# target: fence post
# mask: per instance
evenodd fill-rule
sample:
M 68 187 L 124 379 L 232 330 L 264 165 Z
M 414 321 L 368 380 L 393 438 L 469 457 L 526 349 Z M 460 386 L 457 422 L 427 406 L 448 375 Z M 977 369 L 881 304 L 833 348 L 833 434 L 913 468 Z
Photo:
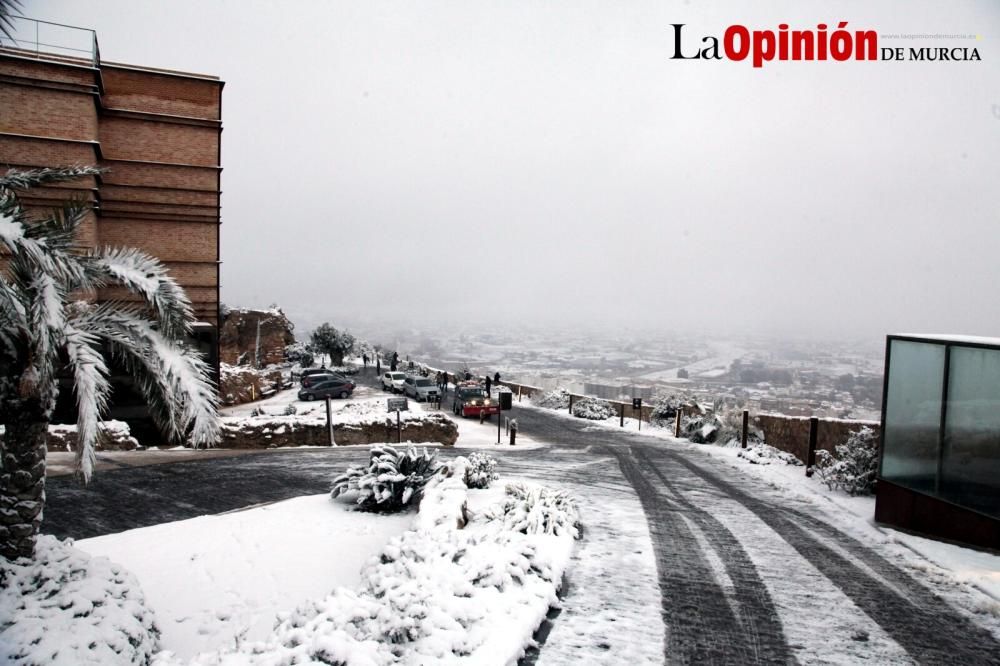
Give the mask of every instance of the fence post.
M 743 410 L 742 425 L 741 446 L 743 449 L 747 449 L 748 433 L 749 410 Z
M 331 398 L 327 396 L 325 401 L 326 411 L 326 416 L 329 438 L 329 446 L 335 446 L 334 431 L 332 419 Z
M 813 468 L 815 464 L 815 455 L 818 436 L 818 417 L 811 417 L 809 425 L 809 438 L 806 465 L 806 476 L 810 478 L 813 474 Z
M 624 427 L 624 403 L 620 403 L 620 427 Z
M 682 411 L 679 407 L 675 413 L 675 422 L 674 437 L 679 438 L 681 434 L 681 425 Z
M 569 408 L 568 410 L 570 414 L 572 414 L 573 402 L 574 398 L 573 394 L 569 394 Z

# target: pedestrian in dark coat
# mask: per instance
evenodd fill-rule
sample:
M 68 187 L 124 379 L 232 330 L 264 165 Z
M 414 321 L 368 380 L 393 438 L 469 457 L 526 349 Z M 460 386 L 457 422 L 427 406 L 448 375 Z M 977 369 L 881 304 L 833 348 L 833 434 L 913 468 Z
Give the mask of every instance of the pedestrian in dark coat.
M 485 385 L 486 391 L 488 396 L 491 396 L 491 379 L 487 374 L 485 381 Z
M 496 372 L 494 376 L 494 384 L 499 385 L 499 384 L 501 380 L 501 376 L 499 372 Z
M 380 376 L 381 372 L 380 357 L 376 356 L 376 374 Z

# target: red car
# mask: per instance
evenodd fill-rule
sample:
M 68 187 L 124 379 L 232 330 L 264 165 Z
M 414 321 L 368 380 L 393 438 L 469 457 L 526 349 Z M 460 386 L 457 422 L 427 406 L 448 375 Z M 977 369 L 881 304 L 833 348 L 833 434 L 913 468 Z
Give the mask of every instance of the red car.
M 463 384 L 457 386 L 452 408 L 454 414 L 464 417 L 473 416 L 478 418 L 481 414 L 486 417 L 500 413 L 500 407 L 498 402 L 490 399 L 482 386 L 478 384 Z

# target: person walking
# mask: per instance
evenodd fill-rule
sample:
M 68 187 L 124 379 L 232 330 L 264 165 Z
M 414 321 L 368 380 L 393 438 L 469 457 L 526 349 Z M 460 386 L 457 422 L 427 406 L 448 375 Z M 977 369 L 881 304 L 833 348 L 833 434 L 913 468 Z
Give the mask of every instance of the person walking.
M 501 380 L 501 376 L 499 372 L 496 372 L 494 376 L 494 383 L 495 385 L 499 385 Z
M 442 371 L 441 376 L 441 384 L 440 382 L 442 396 L 447 395 L 448 389 L 448 376 L 447 371 Z
M 363 364 L 365 369 L 367 369 L 368 365 L 369 358 L 367 354 L 363 354 Z
M 488 374 L 485 379 L 485 386 L 488 398 L 489 397 L 491 397 L 491 379 Z
M 376 374 L 381 377 L 381 369 L 380 358 L 376 353 Z
M 397 368 L 398 360 L 398 354 L 394 351 L 390 361 L 390 371 L 395 372 Z

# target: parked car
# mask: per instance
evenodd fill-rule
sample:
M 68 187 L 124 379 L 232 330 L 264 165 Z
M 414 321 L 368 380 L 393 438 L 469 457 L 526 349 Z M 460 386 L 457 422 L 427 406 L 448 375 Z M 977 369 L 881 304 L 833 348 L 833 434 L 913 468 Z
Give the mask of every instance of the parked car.
M 438 397 L 439 389 L 430 378 L 420 376 L 408 375 L 405 377 L 403 391 L 404 395 L 411 397 L 418 401 L 437 401 Z
M 308 388 L 313 386 L 319 382 L 332 380 L 349 381 L 342 375 L 328 371 L 320 374 L 314 374 L 301 378 L 301 386 L 304 388 Z
M 403 372 L 393 371 L 384 372 L 380 379 L 382 389 L 395 393 L 401 393 L 403 390 L 406 376 Z
M 312 375 L 320 374 L 324 374 L 331 373 L 331 370 L 325 367 L 312 368 L 307 368 L 302 370 L 300 374 L 300 379 L 302 379 Z
M 456 387 L 455 398 L 452 405 L 453 413 L 463 417 L 473 416 L 477 417 L 481 414 L 486 417 L 500 412 L 499 403 L 494 401 L 489 398 L 483 386 L 473 382 L 463 382 Z
M 355 385 L 346 379 L 341 378 L 339 379 L 327 379 L 317 382 L 311 386 L 302 388 L 298 393 L 299 400 L 310 401 L 316 399 L 322 399 L 328 397 L 349 398 L 353 392 Z

